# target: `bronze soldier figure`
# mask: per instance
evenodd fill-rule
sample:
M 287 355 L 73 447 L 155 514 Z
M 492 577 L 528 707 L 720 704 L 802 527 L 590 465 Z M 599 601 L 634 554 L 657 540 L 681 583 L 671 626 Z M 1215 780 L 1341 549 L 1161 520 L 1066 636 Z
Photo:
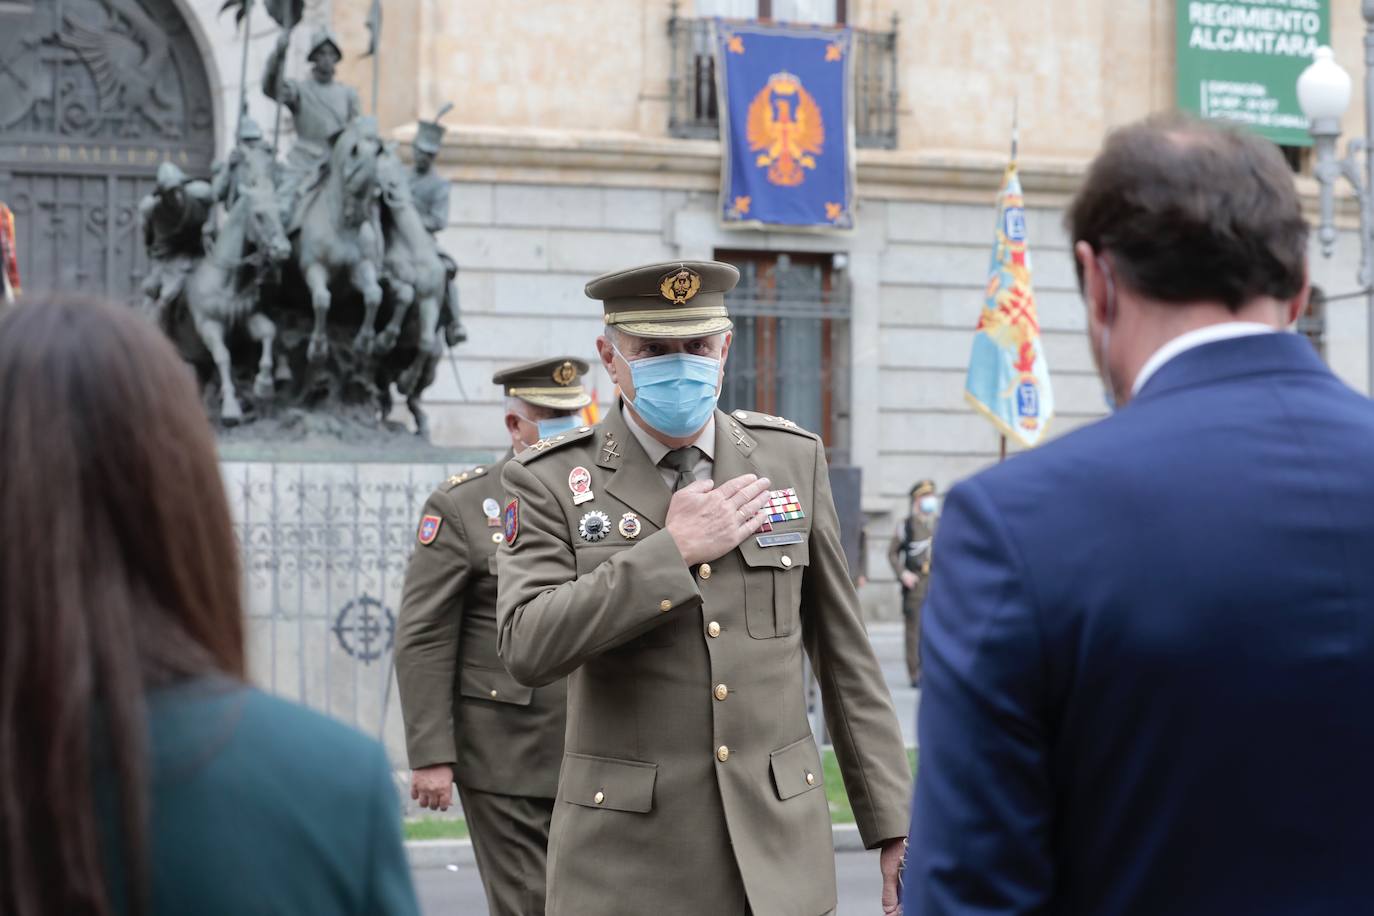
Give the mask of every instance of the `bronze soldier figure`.
M 278 190 L 283 202 L 283 219 L 290 230 L 301 197 L 312 184 L 322 165 L 327 162 L 335 138 L 362 111 L 356 89 L 333 81 L 341 53 L 338 43 L 329 29 L 320 27 L 312 35 L 307 57 L 312 66 L 310 80 L 294 80 L 283 77 L 285 53 L 289 45 L 290 32 L 282 32 L 265 66 L 262 89 L 267 96 L 288 108 L 293 116 L 296 139 L 285 161 Z
M 213 205 L 211 186 L 206 181 L 188 179 L 182 170 L 172 162 L 164 162 L 158 167 L 155 190 L 140 200 L 139 210 L 150 267 L 143 286 L 145 312 L 160 324 L 164 322 L 168 308 L 182 292 L 187 275 L 205 252 L 204 230 Z
M 228 157 L 213 166 L 211 184 L 213 199 L 221 204 L 227 213 L 237 201 L 244 179 L 242 175 L 245 157 L 253 151 L 260 149 L 270 149 L 270 145 L 264 144 L 262 129 L 254 119 L 246 116 L 239 122 L 236 145 Z
M 413 145 L 413 166 L 409 179 L 413 200 L 426 228 L 433 236 L 448 226 L 450 208 L 450 182 L 435 172 L 432 166 L 441 147 L 445 129 L 439 121 L 452 105 L 447 103 L 432 121 L 419 120 L 417 132 Z M 458 267 L 454 259 L 436 244 L 436 248 L 446 270 L 447 282 L 440 320 L 448 345 L 453 346 L 466 340 L 467 334 L 460 321 L 459 304 L 456 282 Z

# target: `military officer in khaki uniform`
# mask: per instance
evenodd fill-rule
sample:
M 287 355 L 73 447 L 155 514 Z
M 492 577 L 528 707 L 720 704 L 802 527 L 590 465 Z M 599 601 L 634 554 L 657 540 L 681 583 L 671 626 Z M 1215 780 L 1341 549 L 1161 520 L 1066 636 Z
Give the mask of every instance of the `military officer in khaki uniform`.
M 888 549 L 889 563 L 901 587 L 902 611 L 905 630 L 905 658 L 911 687 L 920 687 L 921 665 L 919 647 L 921 613 L 927 592 L 932 560 L 932 549 L 939 501 L 934 481 L 927 479 L 914 484 L 910 492 L 911 503 L 909 516 L 898 524 Z
M 885 910 L 897 909 L 897 876 L 907 824 L 910 773 L 893 707 L 867 636 L 843 555 L 822 442 L 786 419 L 745 411 L 726 414 L 715 408 L 731 337 L 724 296 L 739 278 L 735 268 L 718 262 L 672 262 L 605 275 L 587 285 L 587 295 L 603 301 L 607 331 L 596 346 L 624 399 L 597 427 L 543 439 L 508 463 L 498 615 L 502 659 L 518 681 L 535 686 L 569 676 L 567 745 L 554 814 L 549 863 L 549 912 L 558 916 L 800 916 L 829 913 L 837 906 L 832 833 L 820 756 L 810 730 L 803 693 L 802 652 L 807 651 L 819 677 L 830 730 L 862 839 L 880 854 Z
M 395 661 L 412 775 L 412 795 L 424 808 L 447 809 L 456 780 L 492 916 L 529 916 L 543 913 L 547 839 L 565 736 L 566 682 L 552 678 L 537 690 L 514 681 L 497 657 L 496 615 L 496 552 L 502 537 L 500 476 L 510 452 L 496 464 L 453 476 L 428 498 L 418 530 L 418 542 L 407 572 L 397 631 Z M 514 450 L 579 427 L 578 410 L 591 402 L 581 381 L 589 364 L 573 358 L 559 358 L 503 370 L 492 378 L 507 394 L 505 423 Z

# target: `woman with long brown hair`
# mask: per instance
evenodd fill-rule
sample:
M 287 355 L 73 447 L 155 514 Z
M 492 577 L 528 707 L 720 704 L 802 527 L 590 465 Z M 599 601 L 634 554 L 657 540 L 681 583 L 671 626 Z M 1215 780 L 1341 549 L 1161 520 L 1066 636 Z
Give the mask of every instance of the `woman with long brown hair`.
M 35 300 L 0 314 L 0 911 L 7 914 L 220 913 L 415 913 L 416 906 L 400 838 L 398 800 L 382 748 L 345 727 L 246 686 L 237 549 L 210 430 L 188 369 L 161 334 L 129 312 L 105 305 Z

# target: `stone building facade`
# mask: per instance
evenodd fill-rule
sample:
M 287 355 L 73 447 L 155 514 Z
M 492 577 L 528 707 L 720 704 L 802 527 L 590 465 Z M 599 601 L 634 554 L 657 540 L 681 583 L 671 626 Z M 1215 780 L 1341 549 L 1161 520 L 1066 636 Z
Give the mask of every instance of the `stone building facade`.
M 608 269 L 659 259 L 724 257 L 746 266 L 750 292 L 743 298 L 752 363 L 732 380 L 725 407 L 752 406 L 790 414 L 825 431 L 835 461 L 862 467 L 872 611 L 895 612 L 882 553 L 914 479 L 932 476 L 943 489 L 997 459 L 998 437 L 962 400 L 964 373 L 988 264 L 996 189 L 1007 158 L 1013 97 L 1019 97 L 1022 171 L 1040 317 L 1058 405 L 1052 431 L 1059 434 L 1100 417 L 1103 407 L 1061 220 L 1064 206 L 1107 129 L 1173 105 L 1173 0 L 1036 0 L 1016 5 L 1016 16 L 999 0 L 600 0 L 590 4 L 539 0 L 385 0 L 378 114 L 384 128 L 401 141 L 413 135 L 415 121 L 454 101 L 438 167 L 453 183 L 453 213 L 441 240 L 461 265 L 460 294 L 469 336 L 427 394 L 437 443 L 495 452 L 502 448 L 501 395 L 488 378 L 500 366 L 561 352 L 593 358 L 599 310 L 581 291 L 588 278 Z M 709 134 L 701 60 L 691 42 L 710 15 L 759 15 L 847 23 L 872 36 L 876 141 L 858 149 L 856 230 L 835 236 L 722 228 L 716 216 L 721 146 Z M 0 0 L 0 23 L 46 10 L 102 8 L 120 30 L 120 7 L 142 9 L 157 28 L 198 52 L 202 72 L 177 75 L 207 113 L 195 122 L 199 169 L 230 147 L 239 97 L 242 41 L 216 0 Z M 359 88 L 365 108 L 371 106 L 372 60 L 363 56 L 369 0 L 308 2 L 290 64 L 298 73 L 311 24 L 330 24 L 346 54 L 339 77 Z M 1331 303 L 1324 318 L 1325 353 L 1334 369 L 1358 388 L 1365 388 L 1366 322 L 1362 298 Z M 60 138 L 18 138 L 0 122 L 0 197 L 12 196 L 23 174 L 61 177 Z M 250 31 L 247 69 L 249 110 L 269 131 L 275 117 L 257 82 L 278 30 L 258 6 Z M 1345 206 L 1346 229 L 1330 262 L 1313 253 L 1314 280 L 1333 294 L 1354 289 L 1358 248 Z M 1363 25 L 1355 3 L 1332 2 L 1337 58 L 1356 67 Z M 131 166 L 133 201 L 152 176 Z M 44 163 L 19 163 L 20 140 Z M 1359 86 L 1346 135 L 1358 128 Z M 1314 182 L 1299 176 L 1301 190 L 1314 201 Z M 160 136 L 148 149 L 170 150 L 173 140 Z M 597 386 L 603 403 L 612 395 L 604 375 Z

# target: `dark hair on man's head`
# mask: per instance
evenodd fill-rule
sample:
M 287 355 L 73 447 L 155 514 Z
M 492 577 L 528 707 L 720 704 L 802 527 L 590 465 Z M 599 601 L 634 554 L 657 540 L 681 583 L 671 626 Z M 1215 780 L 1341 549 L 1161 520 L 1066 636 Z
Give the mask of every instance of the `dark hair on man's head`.
M 0 912 L 19 915 L 55 913 L 90 915 L 141 911 L 147 900 L 147 822 L 150 775 L 146 751 L 145 691 L 150 687 L 208 673 L 243 678 L 244 637 L 236 543 L 210 428 L 189 369 L 161 333 L 126 308 L 63 299 L 31 300 L 0 314 Z M 107 882 L 107 866 L 117 859 L 130 899 L 120 906 Z M 97 782 L 115 791 L 108 807 L 119 814 L 118 823 L 102 823 Z M 111 858 L 109 840 L 118 841 L 119 857 Z
M 1305 281 L 1308 228 L 1289 168 L 1274 144 L 1245 131 L 1174 114 L 1154 116 L 1111 132 L 1064 218 L 1072 242 L 1086 241 L 1097 254 L 1108 254 L 1119 281 L 1141 295 L 1164 302 L 1216 301 L 1235 311 L 1259 295 L 1287 301 L 1299 293 Z

